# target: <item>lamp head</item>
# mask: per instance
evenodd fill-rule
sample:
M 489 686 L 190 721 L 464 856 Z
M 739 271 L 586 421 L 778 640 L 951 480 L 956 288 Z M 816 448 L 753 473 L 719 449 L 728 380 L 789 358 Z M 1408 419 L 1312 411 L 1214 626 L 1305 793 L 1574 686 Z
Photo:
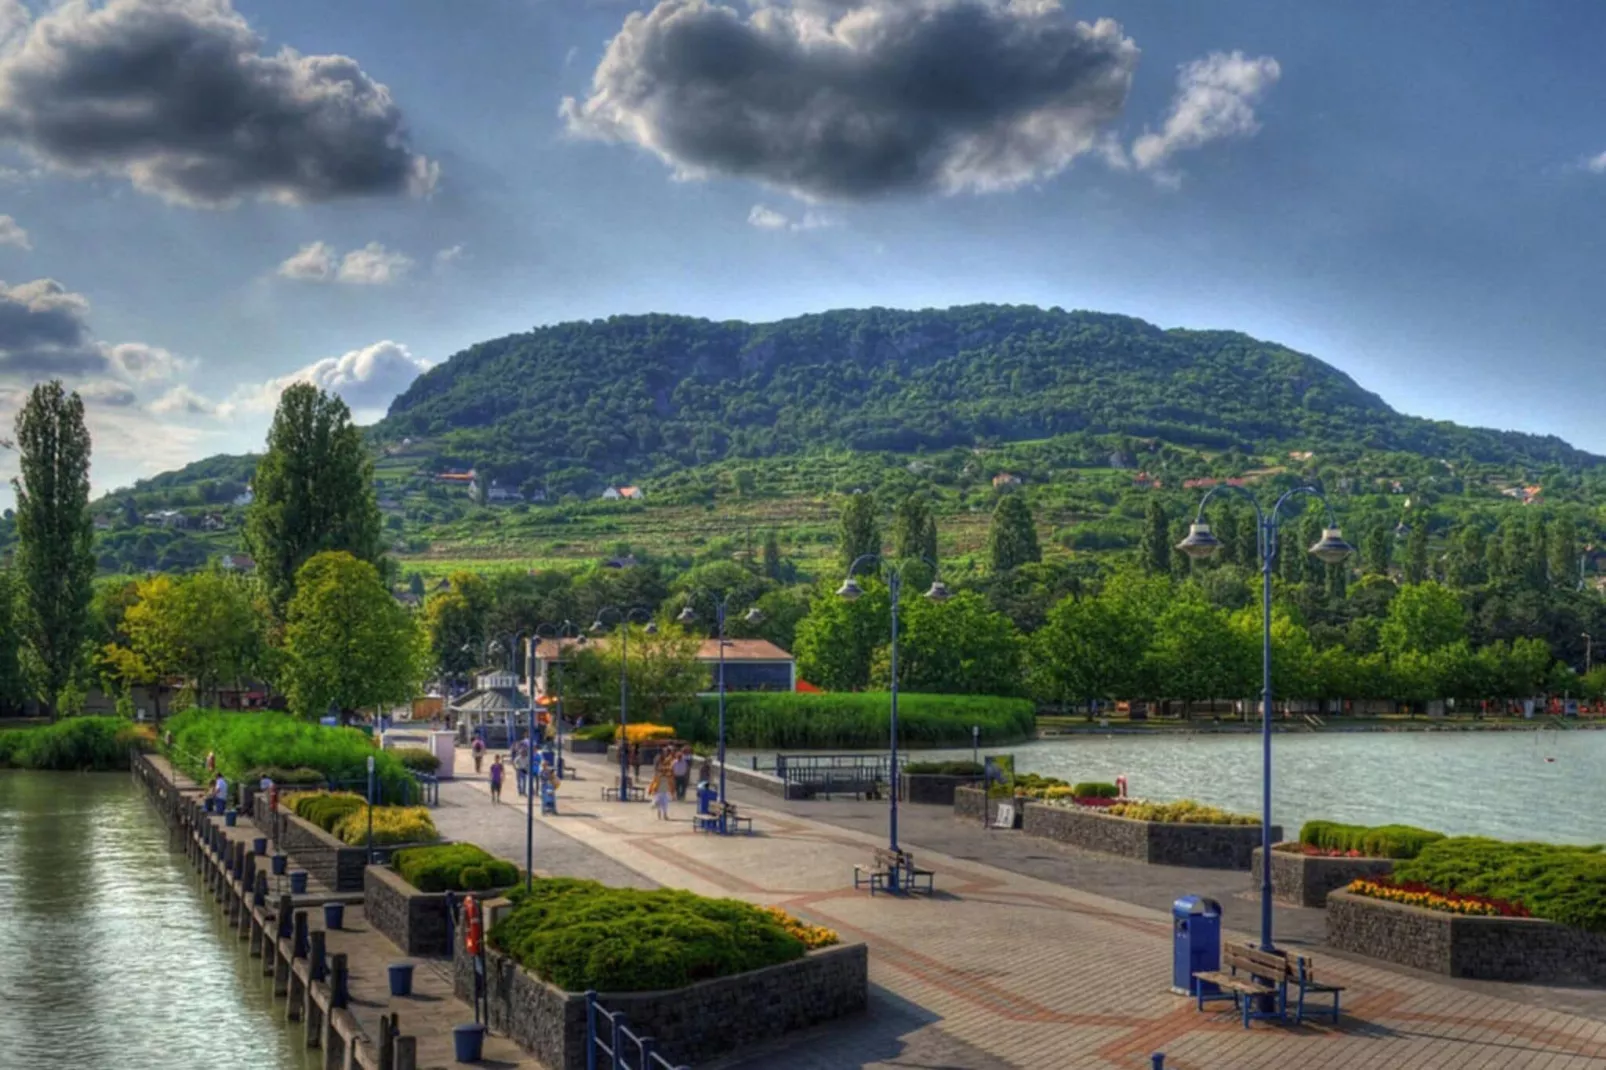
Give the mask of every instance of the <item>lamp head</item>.
M 849 576 L 836 592 L 837 596 L 851 602 L 856 600 L 864 594 L 863 590 L 854 578 Z
M 659 630 L 656 621 L 649 621 L 646 625 L 644 629 L 645 634 L 649 636 L 654 636 L 658 634 Z
M 696 621 L 697 616 L 692 606 L 688 603 L 677 616 L 677 621 L 682 624 L 690 624 Z
M 1188 535 L 1175 547 L 1193 559 L 1204 559 L 1213 555 L 1221 549 L 1222 543 L 1212 532 L 1208 523 L 1199 520 L 1190 525 Z
M 605 633 L 607 629 L 603 620 L 600 617 L 595 620 L 590 629 L 593 634 L 601 634 Z
M 937 579 L 933 581 L 924 597 L 933 602 L 942 603 L 952 598 L 952 593 L 941 580 Z
M 750 608 L 743 618 L 746 623 L 755 625 L 763 622 L 765 615 L 758 607 L 755 606 Z
M 1323 562 L 1330 564 L 1337 564 L 1345 560 L 1353 551 L 1353 547 L 1344 540 L 1338 527 L 1327 527 L 1323 529 L 1322 536 L 1318 542 L 1311 546 L 1309 552 Z

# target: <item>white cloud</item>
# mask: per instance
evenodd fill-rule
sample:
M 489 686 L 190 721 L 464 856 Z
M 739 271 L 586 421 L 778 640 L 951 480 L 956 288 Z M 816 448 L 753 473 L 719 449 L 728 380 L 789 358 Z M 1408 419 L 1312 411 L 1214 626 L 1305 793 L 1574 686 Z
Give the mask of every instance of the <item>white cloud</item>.
M 781 213 L 762 205 L 755 204 L 750 211 L 748 218 L 748 223 L 756 228 L 773 230 L 784 229 L 789 225 L 789 219 Z
M 370 242 L 365 247 L 347 252 L 343 257 L 328 242 L 316 241 L 305 245 L 278 266 L 277 274 L 285 278 L 309 282 L 338 282 L 361 285 L 385 285 L 399 280 L 413 267 L 413 260 L 401 252 L 388 250 L 382 243 Z
M 434 259 L 437 267 L 442 267 L 457 262 L 464 256 L 465 248 L 464 244 L 456 244 L 440 250 L 436 253 Z
M 181 359 L 165 349 L 140 343 L 122 343 L 110 346 L 103 343 L 102 348 L 113 372 L 129 382 L 153 382 L 171 379 L 177 372 L 188 370 L 194 362 Z
M 25 250 L 32 250 L 30 238 L 26 230 L 18 224 L 11 215 L 0 215 L 0 246 L 10 245 Z
M 219 414 L 219 406 L 184 384 L 174 386 L 149 404 L 148 408 L 151 413 L 159 415 L 213 416 Z
M 1180 67 L 1178 89 L 1160 133 L 1146 132 L 1134 141 L 1130 155 L 1140 170 L 1158 170 L 1173 154 L 1225 138 L 1253 136 L 1260 128 L 1254 108 L 1267 90 L 1280 79 L 1281 69 L 1276 59 L 1266 56 L 1249 58 L 1237 51 L 1230 53 L 1215 52 Z M 1175 176 L 1160 172 L 1160 177 L 1175 182 Z
M 112 380 L 93 380 L 74 387 L 76 391 L 88 405 L 99 404 L 116 407 L 128 407 L 137 405 L 138 398 L 134 391 L 125 383 Z
M 806 209 L 800 216 L 793 218 L 784 213 L 761 204 L 755 204 L 750 211 L 748 218 L 749 225 L 766 230 L 798 231 L 819 229 L 836 226 L 837 222 L 834 218 L 814 208 Z
M 313 363 L 284 376 L 236 390 L 228 401 L 217 407 L 219 415 L 227 417 L 237 412 L 264 412 L 273 410 L 284 389 L 298 382 L 307 382 L 337 394 L 345 400 L 359 420 L 378 419 L 395 396 L 408 387 L 418 375 L 433 365 L 428 360 L 412 355 L 406 346 L 387 340 Z
M 1586 169 L 1595 174 L 1606 174 L 1606 152 L 1601 153 L 1586 160 L 1584 164 Z

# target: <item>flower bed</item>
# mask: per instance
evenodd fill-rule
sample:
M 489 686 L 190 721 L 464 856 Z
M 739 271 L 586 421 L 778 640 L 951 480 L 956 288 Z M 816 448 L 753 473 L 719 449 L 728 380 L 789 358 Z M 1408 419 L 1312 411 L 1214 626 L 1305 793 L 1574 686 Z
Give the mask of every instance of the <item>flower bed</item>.
M 1274 900 L 1294 905 L 1315 908 L 1325 907 L 1329 894 L 1360 878 L 1386 876 L 1392 872 L 1395 862 L 1390 859 L 1339 854 L 1297 843 L 1283 843 L 1273 846 L 1271 874 Z M 1262 851 L 1256 846 L 1251 867 L 1253 884 L 1259 884 Z
M 1260 826 L 1259 817 L 1233 813 L 1186 799 L 1172 802 L 1151 802 L 1140 800 L 1121 801 L 1109 808 L 1110 815 L 1141 821 L 1169 824 Z
M 1023 832 L 1081 848 L 1131 858 L 1148 863 L 1189 867 L 1250 870 L 1254 848 L 1261 844 L 1260 824 L 1226 823 L 1209 821 L 1145 820 L 1121 815 L 1121 811 L 1133 807 L 1129 802 L 1102 808 L 1084 806 L 1072 801 L 1032 801 L 1024 805 Z M 1270 830 L 1274 839 L 1280 837 L 1281 830 L 1275 826 Z
M 1417 883 L 1442 894 L 1480 896 L 1521 905 L 1534 916 L 1593 933 L 1606 933 L 1606 855 L 1601 848 L 1530 843 L 1511 843 L 1476 837 L 1446 838 L 1426 845 L 1415 858 L 1397 864 L 1394 875 L 1398 881 Z
M 1527 908 L 1517 903 L 1476 895 L 1451 892 L 1442 893 L 1420 882 L 1401 882 L 1386 878 L 1356 879 L 1344 889 L 1353 894 L 1447 913 L 1478 916 L 1515 917 L 1533 917 Z

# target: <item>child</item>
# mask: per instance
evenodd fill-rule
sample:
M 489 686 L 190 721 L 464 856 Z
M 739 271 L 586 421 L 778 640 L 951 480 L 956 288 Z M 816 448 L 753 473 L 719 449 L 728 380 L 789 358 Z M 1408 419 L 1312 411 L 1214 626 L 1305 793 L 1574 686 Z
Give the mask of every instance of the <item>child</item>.
M 496 755 L 490 768 L 489 779 L 491 798 L 493 804 L 499 803 L 504 769 L 500 755 Z
M 476 737 L 472 743 L 471 750 L 476 774 L 480 773 L 485 750 L 485 745 L 482 738 Z
M 651 787 L 658 820 L 669 820 L 669 807 L 671 796 L 671 778 L 661 773 L 655 778 Z

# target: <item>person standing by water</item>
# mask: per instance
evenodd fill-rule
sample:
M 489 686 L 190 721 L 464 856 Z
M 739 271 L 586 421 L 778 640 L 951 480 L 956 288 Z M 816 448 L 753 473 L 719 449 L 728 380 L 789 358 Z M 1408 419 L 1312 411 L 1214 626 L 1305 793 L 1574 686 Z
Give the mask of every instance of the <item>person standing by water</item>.
M 684 801 L 690 772 L 690 752 L 688 748 L 681 748 L 675 753 L 671 767 L 674 780 L 675 797 L 677 801 Z
M 530 768 L 530 762 L 527 742 L 521 741 L 515 744 L 514 761 L 516 780 L 517 793 L 521 796 L 525 795 Z
M 501 787 L 503 782 L 504 768 L 501 757 L 495 756 L 489 771 L 489 780 L 492 804 L 499 804 Z
M 483 738 L 476 736 L 470 748 L 473 759 L 475 772 L 476 774 L 480 773 L 485 750 L 485 746 Z
M 220 812 L 227 809 L 228 797 L 228 783 L 225 776 L 219 772 L 213 786 L 213 794 L 217 801 L 217 805 Z

